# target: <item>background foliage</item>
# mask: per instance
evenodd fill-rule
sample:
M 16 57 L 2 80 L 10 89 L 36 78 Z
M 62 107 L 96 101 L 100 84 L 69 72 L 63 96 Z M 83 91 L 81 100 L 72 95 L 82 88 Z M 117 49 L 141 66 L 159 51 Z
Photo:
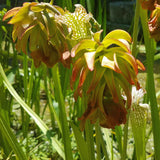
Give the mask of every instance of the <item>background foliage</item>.
M 13 1 L 7 0 L 1 2 L 0 23 L 0 53 L 0 116 L 0 159 L 65 159 L 69 160 L 74 159 L 80 159 L 84 160 L 91 159 L 117 159 L 131 159 L 135 160 L 154 159 L 160 159 L 160 143 L 159 138 L 160 132 L 159 117 L 159 92 L 158 88 L 159 80 L 159 63 L 157 63 L 159 59 L 159 47 L 154 40 L 150 39 L 147 24 L 148 15 L 146 11 L 142 10 L 138 0 L 134 9 L 136 10 L 132 26 L 130 30 L 133 40 L 132 51 L 135 56 L 142 59 L 146 67 L 146 72 L 140 75 L 140 79 L 148 77 L 142 81 L 142 86 L 146 89 L 147 93 L 141 102 L 150 104 L 151 108 L 143 110 L 143 109 L 131 111 L 131 124 L 129 120 L 125 125 L 119 126 L 114 129 L 103 129 L 97 124 L 92 126 L 87 121 L 86 132 L 79 131 L 79 122 L 77 118 L 81 116 L 84 111 L 85 101 L 85 95 L 80 99 L 75 102 L 73 98 L 73 92 L 70 88 L 70 83 L 71 69 L 66 69 L 60 64 L 49 70 L 43 63 L 39 68 L 35 68 L 31 58 L 22 53 L 17 53 L 16 49 L 11 37 L 12 27 L 5 22 L 2 22 L 2 19 L 7 10 L 22 4 L 22 1 Z M 108 31 L 109 4 L 107 1 L 89 0 L 69 0 L 63 1 L 55 0 L 53 3 L 74 12 L 74 4 L 81 3 L 88 11 L 92 13 L 96 20 L 100 23 L 103 30 L 102 37 L 104 37 Z M 139 106 L 139 99 L 135 102 L 135 106 Z M 154 80 L 157 85 L 155 91 Z M 138 123 L 138 129 L 136 125 L 136 121 Z M 65 145 L 67 149 L 63 150 Z M 142 125 L 139 126 L 139 121 Z

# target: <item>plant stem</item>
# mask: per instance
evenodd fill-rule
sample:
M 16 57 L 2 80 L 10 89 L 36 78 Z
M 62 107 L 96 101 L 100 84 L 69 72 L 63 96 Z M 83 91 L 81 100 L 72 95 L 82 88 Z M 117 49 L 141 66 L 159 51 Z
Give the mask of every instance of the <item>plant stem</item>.
M 88 149 L 89 154 L 87 155 L 89 155 L 89 159 L 91 160 L 95 160 L 95 156 L 94 145 L 93 130 L 93 125 L 88 121 L 90 120 L 87 120 L 85 126 L 85 131 L 86 141 Z M 85 110 L 87 107 L 87 96 L 85 92 L 84 91 L 82 98 L 82 106 Z
M 102 24 L 103 32 L 103 39 L 106 35 L 107 23 L 107 15 L 108 17 L 107 12 L 107 1 L 103 1 L 103 20 Z
M 72 0 L 66 0 L 66 2 L 65 0 L 66 4 L 65 8 L 66 6 L 68 10 L 72 11 L 72 7 L 73 9 L 72 4 Z
M 100 130 L 100 139 L 102 148 L 105 158 L 105 160 L 109 160 L 109 156 L 107 151 L 105 142 L 103 136 L 103 132 L 102 134 L 101 128 L 99 128 Z M 108 143 L 107 138 L 106 141 Z M 108 145 L 109 144 L 107 144 L 107 145 Z
M 100 131 L 99 122 L 98 120 L 95 125 L 96 137 L 96 144 L 97 156 L 97 160 L 101 160 L 101 153 L 100 146 L 101 146 L 100 143 L 101 145 L 100 141 L 101 143 L 100 138 L 100 133 L 101 135 Z
M 144 37 L 145 45 L 146 49 L 147 65 L 147 94 L 150 102 L 151 112 L 152 121 L 153 133 L 154 143 L 155 155 L 155 159 L 158 160 L 160 159 L 160 142 L 159 138 L 160 132 L 160 126 L 159 113 L 157 103 L 155 88 L 154 79 L 153 67 L 154 59 L 154 55 L 155 51 L 154 46 L 154 40 L 152 39 L 150 39 L 149 31 L 147 22 L 148 20 L 148 18 L 147 11 L 141 8 L 140 12 L 142 25 Z
M 24 74 L 23 80 L 24 88 L 24 95 L 25 101 L 27 104 L 27 99 L 28 91 L 27 87 L 28 83 L 28 62 L 27 55 L 24 54 L 23 64 Z M 22 122 L 23 135 L 25 139 L 26 137 L 26 144 L 25 149 L 26 147 L 26 152 L 27 154 L 29 150 L 28 145 L 28 129 L 29 121 L 28 116 L 23 110 L 22 112 L 22 118 L 23 118 L 22 120 L 23 124 Z
M 57 96 L 58 94 L 57 99 L 59 104 L 60 116 L 62 118 L 60 118 L 62 129 L 62 135 L 64 144 L 65 156 L 66 160 L 73 160 L 71 145 L 70 135 L 69 131 L 69 127 L 68 125 L 66 112 L 65 108 L 65 104 L 63 96 L 62 91 L 59 75 L 59 71 L 58 64 L 56 64 L 52 69 L 52 73 L 54 84 L 55 89 Z
M 51 120 L 52 126 L 54 129 L 55 123 L 55 119 L 57 122 L 57 124 L 61 133 L 62 133 L 62 129 L 61 124 L 56 112 L 55 108 L 54 108 L 51 96 L 51 93 L 49 91 L 48 84 L 46 67 L 45 68 L 45 73 L 44 80 L 45 88 L 47 96 L 49 109 L 50 110 Z
M 91 0 L 86 0 L 86 1 L 88 12 L 94 13 L 95 1 Z
M 138 32 L 139 28 L 138 28 L 140 13 L 140 3 L 138 1 L 140 0 L 136 0 L 136 6 L 134 20 L 133 36 L 133 41 L 132 52 L 133 56 L 135 56 L 136 58 L 137 54 L 137 40 Z
M 122 153 L 121 160 L 125 160 L 127 156 L 127 146 L 128 132 L 129 119 L 130 113 L 130 108 L 128 111 L 127 117 L 127 121 L 124 127 L 124 133 L 123 144 L 123 148 Z
M 86 135 L 86 140 L 88 148 L 89 154 L 89 159 L 91 160 L 95 160 L 95 155 L 94 146 L 93 131 L 93 125 L 88 121 L 86 121 L 85 131 Z
M 65 155 L 64 157 L 64 150 L 62 144 L 54 137 L 50 137 L 52 136 L 46 135 L 50 132 L 48 127 L 46 125 L 34 111 L 25 103 L 15 90 L 12 86 L 8 80 L 2 67 L 1 62 L 0 65 L 0 74 L 2 77 L 3 82 L 10 93 L 15 99 L 23 108 L 26 112 L 30 115 L 37 125 L 41 130 L 51 141 L 53 148 L 56 149 L 56 150 L 63 159 L 64 159 Z
M 122 156 L 122 127 L 120 126 L 116 126 L 114 131 L 115 131 L 116 140 L 118 144 L 118 149 L 121 156 Z

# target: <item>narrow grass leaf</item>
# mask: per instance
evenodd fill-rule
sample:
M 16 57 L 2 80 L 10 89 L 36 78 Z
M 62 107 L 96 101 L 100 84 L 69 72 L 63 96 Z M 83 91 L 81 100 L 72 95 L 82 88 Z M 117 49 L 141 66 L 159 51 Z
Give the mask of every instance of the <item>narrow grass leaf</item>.
M 18 142 L 17 141 L 15 136 L 6 122 L 1 115 L 0 113 L 0 130 L 3 135 L 4 135 L 6 140 L 13 150 L 19 160 L 24 159 L 22 160 L 27 160 L 27 158 Z
M 117 126 L 115 127 L 116 137 L 116 141 L 117 139 L 119 153 L 122 155 L 122 130 L 121 126 Z
M 111 144 L 112 146 L 111 141 L 111 140 L 109 136 L 109 130 L 108 129 L 104 129 L 103 127 L 102 132 L 104 135 L 104 139 L 105 139 L 107 143 L 106 142 L 106 147 L 109 154 L 109 159 L 111 156 L 111 152 L 112 148 Z
M 155 42 L 150 38 L 148 26 L 148 18 L 147 11 L 140 8 L 140 14 L 143 31 L 145 44 L 146 49 L 147 65 L 148 66 L 147 69 L 147 93 L 148 99 L 150 102 L 151 112 L 152 122 L 154 142 L 155 154 L 155 159 L 160 159 L 160 143 L 159 139 L 160 131 L 160 124 L 159 113 L 157 103 L 155 87 L 154 78 L 153 68 L 154 56 L 155 51 L 154 44 Z
M 96 141 L 96 146 L 97 156 L 97 160 L 101 160 L 101 143 L 100 138 L 101 140 L 100 135 L 101 134 L 100 131 L 99 121 L 97 121 L 95 125 Z
M 57 97 L 58 105 L 59 103 L 60 117 L 61 117 L 60 120 L 62 128 L 62 133 L 64 146 L 65 156 L 66 160 L 72 160 L 73 158 L 72 154 L 71 143 L 69 129 L 65 107 L 64 97 L 63 96 L 62 89 L 60 81 L 59 72 L 58 64 L 56 64 L 52 69 L 52 75 L 54 83 L 55 90 Z
M 104 38 L 106 34 L 107 24 L 107 1 L 103 1 L 103 20 L 102 25 L 103 33 L 103 37 L 101 38 Z
M 89 160 L 88 150 L 87 145 L 82 135 L 82 133 L 77 126 L 72 123 L 70 123 L 73 130 L 74 134 L 77 144 L 78 149 L 80 153 L 81 159 L 84 160 Z
M 94 11 L 95 1 L 91 0 L 86 0 L 86 1 L 88 12 L 94 13 Z
M 0 73 L 2 77 L 4 83 L 7 88 L 11 94 L 23 108 L 34 120 L 35 122 L 39 127 L 44 134 L 47 135 L 47 134 L 49 130 L 49 129 L 46 125 L 34 111 L 27 105 L 17 93 L 10 83 L 9 82 L 7 78 L 1 65 L 0 63 Z M 64 158 L 64 153 L 62 144 L 55 138 L 52 137 L 51 140 L 52 142 L 51 143 L 55 146 L 53 146 L 60 155 Z

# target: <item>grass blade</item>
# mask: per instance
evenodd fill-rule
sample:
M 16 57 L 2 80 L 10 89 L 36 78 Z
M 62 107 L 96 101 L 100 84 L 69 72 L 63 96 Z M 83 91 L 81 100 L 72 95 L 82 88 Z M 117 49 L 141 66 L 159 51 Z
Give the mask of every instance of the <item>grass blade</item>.
M 109 156 L 107 151 L 106 148 L 106 144 L 103 137 L 102 132 L 100 127 L 100 139 L 102 148 L 105 158 L 105 160 L 109 160 Z M 108 141 L 107 142 L 108 144 Z
M 147 11 L 140 8 L 140 13 L 142 26 L 143 30 L 145 45 L 146 49 L 147 63 L 148 67 L 147 68 L 147 93 L 148 99 L 150 102 L 151 111 L 152 123 L 153 131 L 154 143 L 155 155 L 155 159 L 158 160 L 160 159 L 160 142 L 159 138 L 160 134 L 160 126 L 159 113 L 157 103 L 155 87 L 154 78 L 153 68 L 154 58 L 155 49 L 154 44 L 155 43 L 154 40 L 150 38 L 148 26 L 148 18 Z
M 5 139 L 11 147 L 18 158 L 19 159 L 27 160 L 27 158 L 18 142 L 17 141 L 15 136 L 12 132 L 10 128 L 6 122 L 1 115 L 0 113 L 0 130 L 3 135 L 4 135 Z
M 46 133 L 48 128 L 47 127 L 44 123 L 38 116 L 39 115 L 36 115 L 32 109 L 25 103 L 17 93 L 10 83 L 9 82 L 5 74 L 1 65 L 0 63 L 0 72 L 2 76 L 3 81 L 5 85 L 9 91 L 12 95 L 17 101 L 24 109 L 35 121 L 36 123 L 40 128 L 45 135 Z
M 136 1 L 136 6 L 134 20 L 133 36 L 133 40 L 132 53 L 136 58 L 137 54 L 137 42 L 138 32 L 139 28 L 138 27 L 139 23 L 140 11 L 140 3 L 138 3 L 139 0 Z
M 86 0 L 86 1 L 88 12 L 94 13 L 94 11 L 95 1 L 91 0 Z
M 108 160 L 110 158 L 111 160 L 111 154 L 112 148 L 111 144 L 112 146 L 111 141 L 111 140 L 109 136 L 109 130 L 108 129 L 104 129 L 103 127 L 102 132 L 104 134 L 104 138 L 106 141 L 106 147 L 109 154 L 108 157 L 109 157 Z
M 101 147 L 100 134 L 101 134 L 100 131 L 99 121 L 97 121 L 95 125 L 96 141 L 96 145 L 97 155 L 97 160 L 101 160 Z
M 60 119 L 62 128 L 62 132 L 64 147 L 65 154 L 66 160 L 72 160 L 73 158 L 72 154 L 71 143 L 69 129 L 68 125 L 66 112 L 65 108 L 65 104 L 63 95 L 60 81 L 59 72 L 58 64 L 56 64 L 52 69 L 52 75 L 54 83 L 55 91 L 57 96 L 57 100 L 59 104 L 60 115 Z
M 1 65 L 0 63 L 0 73 L 2 77 L 4 83 L 7 88 L 12 96 L 13 96 L 17 101 L 23 108 L 33 119 L 37 125 L 38 125 L 42 132 L 46 135 L 49 133 L 49 129 L 46 125 L 34 111 L 27 105 L 17 93 L 10 83 L 9 82 L 5 74 Z M 49 139 L 50 137 L 52 142 L 51 142 L 53 146 L 60 155 L 64 158 L 64 153 L 63 148 L 62 146 L 58 140 L 52 137 L 52 139 L 49 135 Z
M 83 160 L 86 159 L 84 160 L 89 160 L 88 150 L 87 145 L 83 137 L 82 138 L 82 134 L 77 126 L 72 123 L 70 123 L 73 130 L 74 134 L 77 144 L 78 149 L 80 153 L 81 159 Z
M 118 145 L 118 149 L 121 156 L 122 156 L 122 130 L 121 126 L 116 126 L 115 129 L 116 136 L 115 134 Z
M 103 4 L 103 19 L 102 23 L 103 35 L 103 39 L 106 35 L 107 25 L 107 1 L 104 1 Z

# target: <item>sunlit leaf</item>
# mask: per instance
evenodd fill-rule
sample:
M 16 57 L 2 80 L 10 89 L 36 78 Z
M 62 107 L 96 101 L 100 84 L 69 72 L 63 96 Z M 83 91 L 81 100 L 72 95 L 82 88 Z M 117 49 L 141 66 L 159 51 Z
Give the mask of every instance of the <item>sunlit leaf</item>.
M 30 10 L 31 9 L 33 12 L 40 12 L 44 10 L 45 8 L 45 6 L 40 4 L 35 5 L 31 6 Z
M 112 58 L 114 59 L 111 60 L 107 58 L 109 57 L 104 56 L 100 58 L 102 58 L 101 61 L 101 66 L 104 67 L 109 68 L 117 72 L 121 73 L 121 71 L 118 66 L 118 63 L 116 58 L 116 54 L 114 54 Z
M 138 68 L 144 71 L 145 71 L 145 68 L 143 64 L 137 59 L 136 58 L 137 65 L 138 63 Z
M 28 17 L 29 9 L 29 5 L 31 4 L 28 4 L 26 5 L 19 9 L 19 10 L 15 15 L 8 23 L 13 24 L 19 22 L 23 20 L 30 20 L 26 17 Z
M 129 42 L 130 44 L 132 40 L 131 37 L 128 32 L 127 32 L 123 30 L 117 29 L 115 30 L 114 30 L 108 33 L 103 40 L 104 41 L 107 39 L 113 38 L 114 39 L 123 39 Z
M 107 48 L 112 45 L 116 45 L 119 46 L 124 49 L 124 51 L 131 53 L 130 52 L 130 48 L 128 48 L 128 45 L 124 44 L 124 43 L 117 39 L 115 39 L 111 38 L 113 39 L 106 39 L 102 41 L 102 45 L 103 44 L 105 48 Z
M 10 10 L 4 15 L 3 20 L 3 21 L 13 16 L 19 11 L 21 7 L 16 7 Z
M 74 57 L 78 54 L 78 52 L 85 50 L 86 51 L 94 51 L 94 50 L 96 46 L 96 42 L 90 39 L 85 39 L 87 40 L 83 40 L 79 42 L 76 46 L 72 48 L 71 52 L 71 56 Z
M 97 32 L 94 34 L 94 39 L 96 42 L 100 42 L 100 37 L 103 30 L 101 30 Z

